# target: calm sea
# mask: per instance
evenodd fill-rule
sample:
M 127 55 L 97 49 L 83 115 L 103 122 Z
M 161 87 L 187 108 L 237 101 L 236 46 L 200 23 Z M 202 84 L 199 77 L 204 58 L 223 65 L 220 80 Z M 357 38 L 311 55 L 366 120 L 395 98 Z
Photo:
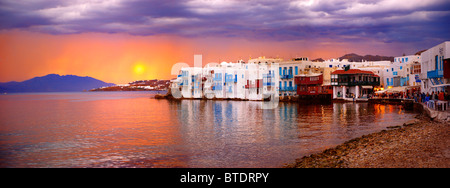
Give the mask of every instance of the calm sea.
M 390 105 L 370 105 L 366 103 L 338 103 L 327 105 L 304 105 L 293 103 L 280 103 L 278 108 L 269 110 L 260 108 L 260 102 L 244 101 L 213 101 L 193 100 L 173 101 L 152 99 L 154 92 L 78 92 L 74 93 L 36 93 L 0 95 L 0 167 L 280 167 L 284 164 L 292 162 L 297 158 L 335 146 L 348 140 L 366 134 L 383 130 L 386 126 L 400 125 L 414 118 L 415 113 L 403 110 L 400 106 Z

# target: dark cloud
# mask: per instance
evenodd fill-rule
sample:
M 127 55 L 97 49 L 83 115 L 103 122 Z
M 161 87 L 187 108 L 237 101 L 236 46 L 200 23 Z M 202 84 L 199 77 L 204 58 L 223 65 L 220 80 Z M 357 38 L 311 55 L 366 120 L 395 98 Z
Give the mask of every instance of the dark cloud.
M 327 1 L 319 0 L 280 1 L 270 0 L 258 1 L 254 0 L 242 1 L 197 0 L 185 1 L 146 1 L 142 0 L 128 1 L 117 0 L 103 1 L 56 1 L 52 0 L 26 1 L 5 0 L 0 3 L 0 29 L 8 29 L 19 28 L 55 34 L 94 32 L 116 33 L 121 32 L 137 35 L 145 35 L 168 34 L 190 37 L 217 36 L 224 37 L 240 37 L 261 40 L 298 40 L 312 38 L 329 38 L 347 40 L 363 40 L 369 38 L 375 38 L 385 42 L 413 42 L 430 39 L 437 40 L 448 40 L 450 34 L 448 30 L 450 23 L 450 2 L 446 0 L 433 0 L 429 1 L 417 0 L 404 1 L 386 0 L 379 1 L 371 0 L 333 0 Z

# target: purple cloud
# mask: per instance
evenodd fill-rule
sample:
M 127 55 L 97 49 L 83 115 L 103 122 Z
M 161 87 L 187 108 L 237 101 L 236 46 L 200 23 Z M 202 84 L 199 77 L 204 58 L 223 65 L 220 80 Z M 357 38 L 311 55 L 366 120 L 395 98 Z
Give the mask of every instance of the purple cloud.
M 86 32 L 127 33 L 135 35 L 146 35 L 169 34 L 188 37 L 216 36 L 225 37 L 239 37 L 263 40 L 298 40 L 316 37 L 321 38 L 332 38 L 338 40 L 364 40 L 372 38 L 386 42 L 411 42 L 424 41 L 439 42 L 450 39 L 450 33 L 447 28 L 450 24 L 450 2 L 446 0 L 411 0 L 407 2 L 399 0 L 332 0 L 328 1 L 320 0 L 279 1 L 271 0 L 258 1 L 254 0 L 244 1 L 197 0 L 183 1 L 145 1 L 137 0 L 133 1 L 115 0 L 93 1 L 80 0 L 76 1 L 57 1 L 53 0 L 25 1 L 5 0 L 0 3 L 0 28 L 5 30 L 16 28 L 26 29 L 54 34 L 81 33 Z

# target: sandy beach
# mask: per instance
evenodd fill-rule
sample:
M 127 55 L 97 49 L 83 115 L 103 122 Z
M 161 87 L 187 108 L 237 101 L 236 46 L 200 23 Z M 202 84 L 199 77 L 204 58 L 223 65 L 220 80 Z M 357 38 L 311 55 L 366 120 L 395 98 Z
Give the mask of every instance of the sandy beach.
M 419 115 L 415 121 L 402 125 L 389 127 L 385 130 L 350 140 L 334 148 L 328 149 L 320 153 L 314 154 L 297 159 L 294 163 L 285 165 L 286 168 L 450 168 L 450 122 L 440 122 L 432 121 L 427 117 L 423 115 Z

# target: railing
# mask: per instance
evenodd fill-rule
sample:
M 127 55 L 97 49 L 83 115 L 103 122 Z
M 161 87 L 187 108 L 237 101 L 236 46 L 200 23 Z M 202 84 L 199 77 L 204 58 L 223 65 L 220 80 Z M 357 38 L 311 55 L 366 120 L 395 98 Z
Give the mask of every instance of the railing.
M 263 82 L 263 86 L 275 86 L 274 82 L 270 83 L 272 82 Z
M 378 81 L 374 82 L 370 81 L 351 81 L 347 82 L 339 82 L 338 85 L 350 86 L 363 85 L 376 85 L 374 86 L 380 85 L 380 82 Z
M 427 73 L 427 77 L 430 78 L 436 78 L 443 77 L 443 70 L 436 70 L 432 71 L 428 71 Z
M 295 88 L 296 87 L 281 87 L 280 86 L 279 91 L 296 91 Z
M 282 74 L 281 79 L 292 79 L 293 77 L 292 73 L 291 75 L 283 75 Z
M 307 80 L 299 80 L 301 81 L 297 81 L 296 84 L 303 85 L 321 85 L 323 82 L 323 80 L 317 80 L 313 81 Z

